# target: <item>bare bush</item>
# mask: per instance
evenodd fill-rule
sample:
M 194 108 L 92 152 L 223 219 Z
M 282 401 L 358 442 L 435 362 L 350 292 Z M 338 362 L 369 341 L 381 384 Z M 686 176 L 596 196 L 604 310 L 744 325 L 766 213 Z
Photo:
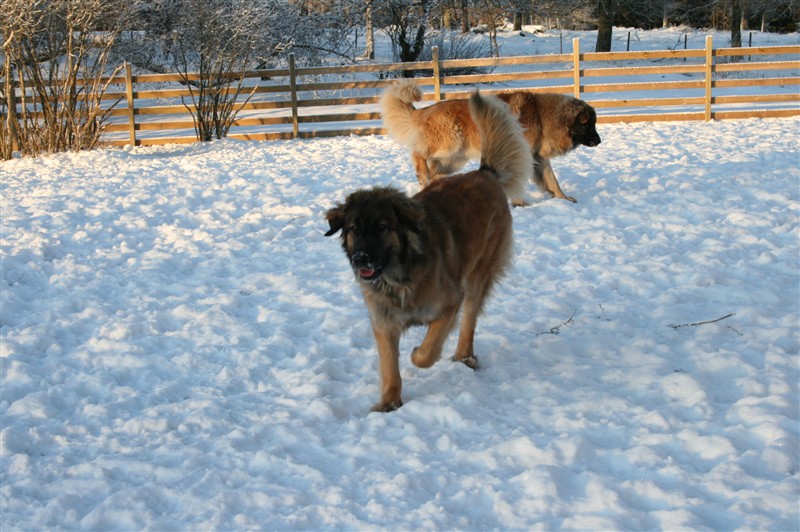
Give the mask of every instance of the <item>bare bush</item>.
M 225 138 L 237 115 L 242 103 L 246 103 L 252 93 L 246 97 L 244 102 L 236 101 L 245 90 L 244 81 L 247 70 L 251 68 L 258 48 L 258 27 L 266 23 L 263 7 L 257 0 L 183 0 L 180 5 L 175 45 L 172 51 L 175 67 L 188 87 L 191 95 L 191 104 L 183 103 L 192 114 L 197 138 L 202 141 Z
M 452 31 L 439 32 L 426 38 L 425 47 L 419 59 L 421 61 L 432 61 L 432 48 L 437 46 L 439 59 L 443 61 L 453 59 L 460 59 L 483 58 L 492 56 L 492 43 L 483 36 L 470 33 L 464 33 Z M 464 67 L 443 69 L 442 74 L 447 76 L 485 74 L 491 73 L 494 69 L 491 65 L 484 67 Z M 432 75 L 432 72 L 427 72 L 422 75 Z
M 109 75 L 115 75 L 122 65 L 115 68 L 109 65 L 110 52 L 135 2 L 127 0 L 4 0 L 0 4 L 0 33 L 2 37 L 2 82 L 0 90 L 0 109 L 4 117 L 0 135 L 0 155 L 8 160 L 16 149 L 24 155 L 35 156 L 49 152 L 89 149 L 96 145 L 113 106 L 101 105 L 108 88 Z
M 123 57 L 140 68 L 149 71 L 178 73 L 192 94 L 182 103 L 192 115 L 198 140 L 204 141 L 226 137 L 241 108 L 252 98 L 254 88 L 245 84 L 245 74 L 250 71 L 270 67 L 285 61 L 289 52 L 297 54 L 298 60 L 321 62 L 333 56 L 348 57 L 347 48 L 351 44 L 350 12 L 333 4 L 324 10 L 310 8 L 309 4 L 272 0 L 149 0 L 144 9 L 140 10 L 137 27 L 142 29 L 127 36 L 119 50 Z

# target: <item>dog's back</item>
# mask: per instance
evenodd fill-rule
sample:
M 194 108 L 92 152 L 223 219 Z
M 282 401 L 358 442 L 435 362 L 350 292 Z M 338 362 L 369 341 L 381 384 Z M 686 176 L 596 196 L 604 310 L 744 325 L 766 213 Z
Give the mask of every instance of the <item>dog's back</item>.
M 591 147 L 600 144 L 601 140 L 596 130 L 596 113 L 593 107 L 582 100 L 568 95 L 553 93 L 535 93 L 523 91 L 516 91 L 498 94 L 499 98 L 506 102 L 525 128 L 525 135 L 533 151 L 543 158 L 548 159 L 566 154 L 579 144 Z
M 503 274 L 511 262 L 513 234 L 511 214 L 508 199 L 515 196 L 531 177 L 533 165 L 532 155 L 524 138 L 521 126 L 505 104 L 495 97 L 483 97 L 476 93 L 469 100 L 470 114 L 481 134 L 482 144 L 481 166 L 478 170 L 434 181 L 413 198 L 423 204 L 432 225 L 443 228 L 447 238 L 440 238 L 439 243 L 449 243 L 441 249 L 442 256 L 440 286 L 450 286 L 450 291 L 463 291 L 461 326 L 454 359 L 474 368 L 478 364 L 473 348 L 473 339 L 478 317 L 494 284 Z M 427 342 L 427 338 L 425 343 L 413 353 L 412 359 L 418 366 L 427 367 L 439 358 L 441 343 Z
M 412 80 L 402 80 L 386 88 L 380 100 L 383 124 L 389 135 L 411 152 L 418 178 L 423 187 L 433 180 L 458 172 L 468 161 L 480 158 L 480 135 L 470 114 L 467 100 L 448 100 L 417 109 L 413 104 L 421 100 L 423 95 Z
M 511 236 L 511 218 L 508 200 L 519 197 L 527 182 L 532 178 L 533 166 L 533 157 L 523 134 L 522 128 L 505 103 L 492 96 L 482 96 L 476 92 L 468 102 L 470 116 L 480 133 L 481 143 L 481 165 L 478 170 L 434 181 L 414 197 L 448 222 L 462 257 L 471 257 L 479 262 L 489 261 L 484 274 L 492 278 L 500 273 L 509 259 Z

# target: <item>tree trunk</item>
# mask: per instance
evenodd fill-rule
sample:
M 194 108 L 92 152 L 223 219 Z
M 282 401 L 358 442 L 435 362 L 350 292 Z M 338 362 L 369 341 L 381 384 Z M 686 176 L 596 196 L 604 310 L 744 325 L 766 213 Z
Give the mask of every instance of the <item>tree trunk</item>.
M 375 56 L 374 31 L 372 13 L 372 3 L 371 1 L 367 3 L 365 13 L 365 32 L 366 48 L 363 56 L 368 59 L 373 60 Z
M 614 16 L 614 0 L 598 0 L 598 32 L 595 52 L 610 52 L 611 48 Z
M 741 16 L 742 18 L 741 0 L 731 0 L 731 47 L 741 47 L 742 42 L 741 37 Z
M 12 62 L 6 55 L 5 72 L 5 88 L 7 109 L 6 126 L 8 132 L 9 138 L 5 140 L 3 147 L 2 159 L 10 159 L 14 151 L 22 151 L 20 144 L 18 128 L 18 119 L 16 111 L 17 104 L 16 99 L 16 89 L 14 83 Z
M 417 61 L 424 48 L 424 38 L 426 29 L 424 25 L 419 25 L 413 39 L 409 40 L 406 36 L 405 28 L 400 32 L 398 40 L 400 60 L 402 62 L 413 62 Z M 405 70 L 402 77 L 411 78 L 415 77 L 415 71 Z
M 461 29 L 462 33 L 467 33 L 470 31 L 469 12 L 469 0 L 460 0 L 461 10 Z
M 749 18 L 748 20 L 749 12 L 749 0 L 740 0 L 741 4 L 741 22 L 740 27 L 743 32 L 749 30 Z

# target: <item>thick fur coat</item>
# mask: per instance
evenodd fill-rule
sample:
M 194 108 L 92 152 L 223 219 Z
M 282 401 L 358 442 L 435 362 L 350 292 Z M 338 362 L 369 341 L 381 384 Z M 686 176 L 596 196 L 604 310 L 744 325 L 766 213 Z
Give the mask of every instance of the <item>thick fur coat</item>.
M 478 366 L 473 341 L 478 317 L 492 288 L 510 263 L 512 247 L 512 221 L 508 198 L 518 196 L 531 176 L 533 161 L 521 127 L 504 102 L 494 97 L 483 97 L 476 93 L 468 102 L 470 117 L 482 133 L 481 169 L 434 182 L 411 198 L 390 186 L 356 191 L 327 212 L 328 236 L 341 232 L 341 242 L 367 306 L 378 351 L 382 386 L 380 400 L 372 410 L 391 411 L 402 406 L 402 383 L 399 368 L 399 341 L 403 332 L 413 325 L 427 325 L 424 341 L 412 351 L 411 360 L 419 367 L 429 367 L 440 358 L 445 341 L 461 313 L 460 331 L 454 359 L 474 368 Z
M 412 80 L 403 80 L 387 88 L 381 98 L 382 119 L 389 135 L 411 152 L 417 178 L 423 187 L 432 181 L 459 171 L 468 161 L 480 158 L 480 131 L 469 113 L 467 100 L 446 100 L 427 107 L 416 108 L 413 103 L 421 100 L 422 94 Z M 565 154 L 580 145 L 592 147 L 602 142 L 596 130 L 596 114 L 593 108 L 582 100 L 561 94 L 514 91 L 497 94 L 499 98 L 506 102 L 523 127 L 535 164 L 533 181 L 541 189 L 548 191 L 555 197 L 575 202 L 574 198 L 563 194 L 549 159 Z M 513 197 L 515 205 L 523 203 L 523 197 Z

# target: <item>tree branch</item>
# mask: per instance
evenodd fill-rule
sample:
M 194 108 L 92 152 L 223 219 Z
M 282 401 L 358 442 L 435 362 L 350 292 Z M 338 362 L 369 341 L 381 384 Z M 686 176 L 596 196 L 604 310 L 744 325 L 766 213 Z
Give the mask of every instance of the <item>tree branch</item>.
M 680 324 L 677 325 L 671 324 L 668 326 L 676 330 L 683 327 L 693 327 L 708 324 L 716 323 L 720 321 L 724 320 L 733 316 L 735 316 L 735 313 L 731 313 L 724 316 L 714 320 L 704 321 L 694 323 Z
M 577 311 L 577 308 L 573 310 L 573 311 L 569 318 L 564 322 L 556 326 L 550 328 L 550 330 L 548 331 L 536 333 L 536 337 L 543 335 L 556 335 L 560 334 L 560 330 L 562 327 L 572 323 L 574 317 Z

